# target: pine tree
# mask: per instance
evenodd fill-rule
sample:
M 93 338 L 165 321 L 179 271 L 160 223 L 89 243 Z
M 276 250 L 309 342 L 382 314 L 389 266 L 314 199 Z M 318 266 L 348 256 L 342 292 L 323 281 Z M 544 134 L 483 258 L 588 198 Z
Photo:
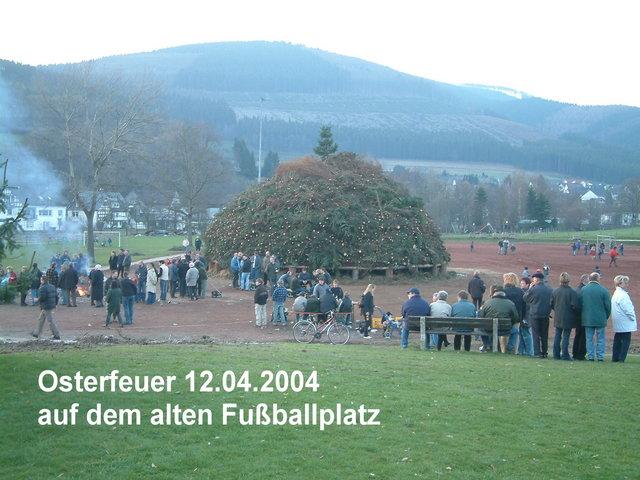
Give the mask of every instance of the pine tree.
M 534 187 L 530 184 L 528 188 L 526 200 L 526 212 L 529 219 L 537 219 L 536 203 L 537 205 L 537 195 Z
M 318 144 L 314 149 L 314 153 L 324 159 L 330 155 L 334 154 L 338 150 L 338 146 L 333 140 L 332 134 L 330 126 L 325 125 L 321 127 L 319 139 Z
M 475 224 L 477 229 L 481 228 L 484 226 L 487 213 L 488 196 L 486 191 L 481 185 L 476 191 L 474 198 L 473 213 L 473 221 Z
M 27 204 L 26 199 L 19 211 L 13 216 L 9 216 L 0 221 L 0 263 L 10 253 L 17 248 L 17 244 L 15 240 L 15 235 L 18 230 L 18 225 L 20 221 L 25 215 Z M 8 161 L 5 161 L 0 164 L 0 168 L 3 172 L 2 182 L 0 184 L 0 213 L 3 218 L 8 209 L 7 202 L 8 196 L 4 196 L 8 187 L 7 176 L 6 174 Z
M 263 176 L 266 178 L 270 177 L 274 174 L 278 167 L 279 163 L 279 156 L 277 152 L 269 151 L 264 161 L 263 170 Z
M 243 139 L 235 139 L 233 149 L 234 159 L 239 168 L 240 174 L 248 178 L 253 178 L 257 177 L 257 169 L 255 155 L 247 147 Z

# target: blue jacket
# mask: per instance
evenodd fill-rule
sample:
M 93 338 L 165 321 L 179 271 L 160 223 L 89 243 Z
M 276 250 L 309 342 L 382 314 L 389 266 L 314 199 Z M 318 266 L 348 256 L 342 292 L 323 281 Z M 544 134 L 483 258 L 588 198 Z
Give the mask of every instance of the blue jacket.
M 276 303 L 284 303 L 286 300 L 288 296 L 288 292 L 286 288 L 282 287 L 278 287 L 274 289 L 272 296 L 272 300 Z
M 406 301 L 405 301 L 402 307 L 402 317 L 405 319 L 411 316 L 428 316 L 432 313 L 429 304 L 419 295 L 415 295 Z
M 234 272 L 239 272 L 240 270 L 240 261 L 237 256 L 233 256 L 231 260 L 230 267 L 233 273 Z
M 474 304 L 466 300 L 462 300 L 457 302 L 452 305 L 452 310 L 451 317 L 476 317 L 476 310 Z

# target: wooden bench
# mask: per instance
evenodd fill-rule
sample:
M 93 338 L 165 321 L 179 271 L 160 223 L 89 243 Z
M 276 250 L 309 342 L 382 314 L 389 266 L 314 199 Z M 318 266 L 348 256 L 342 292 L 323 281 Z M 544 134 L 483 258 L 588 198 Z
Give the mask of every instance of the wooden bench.
M 498 336 L 510 336 L 511 328 L 511 320 L 508 318 L 486 318 L 464 317 L 424 317 L 413 316 L 408 318 L 408 325 L 409 331 L 420 331 L 421 350 L 426 349 L 426 336 L 430 334 L 484 335 L 493 337 L 493 351 L 498 353 Z

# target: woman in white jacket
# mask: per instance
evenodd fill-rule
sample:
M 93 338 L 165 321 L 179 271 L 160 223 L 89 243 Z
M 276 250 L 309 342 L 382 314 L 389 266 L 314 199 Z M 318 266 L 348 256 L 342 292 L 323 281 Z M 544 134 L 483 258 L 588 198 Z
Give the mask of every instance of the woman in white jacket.
M 611 299 L 612 304 L 611 315 L 613 323 L 614 337 L 613 343 L 612 362 L 624 362 L 630 346 L 631 334 L 637 330 L 637 322 L 634 307 L 628 294 L 629 280 L 629 276 L 619 275 L 614 278 L 614 284 L 616 289 Z
M 148 266 L 146 286 L 147 296 L 147 304 L 154 304 L 156 300 L 156 291 L 158 282 L 158 278 L 153 263 L 149 263 Z

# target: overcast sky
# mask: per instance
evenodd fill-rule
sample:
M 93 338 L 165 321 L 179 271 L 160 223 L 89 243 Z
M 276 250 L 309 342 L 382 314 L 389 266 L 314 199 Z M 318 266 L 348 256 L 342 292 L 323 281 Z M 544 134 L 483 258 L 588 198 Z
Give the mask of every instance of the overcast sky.
M 515 0 L 367 1 L 243 0 L 208 1 L 84 0 L 10 0 L 3 3 L 0 45 L 0 58 L 31 64 L 62 63 L 188 44 L 236 40 L 279 40 L 357 57 L 412 74 L 440 81 L 506 86 L 538 96 L 582 104 L 624 104 L 640 106 L 640 3 L 632 0 Z

